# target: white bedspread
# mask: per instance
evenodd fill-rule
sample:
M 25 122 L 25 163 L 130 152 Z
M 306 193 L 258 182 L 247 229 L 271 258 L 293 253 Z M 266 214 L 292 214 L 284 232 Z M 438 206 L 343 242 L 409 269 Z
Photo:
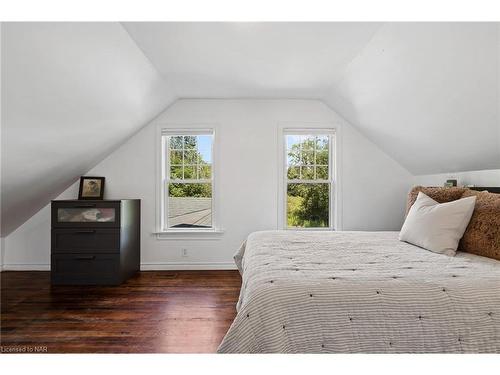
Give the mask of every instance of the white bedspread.
M 429 353 L 500 352 L 500 261 L 460 252 L 454 257 L 436 254 L 397 240 L 398 232 L 325 232 L 267 231 L 252 233 L 235 257 L 243 279 L 236 317 L 218 350 L 222 353 L 322 353 Z

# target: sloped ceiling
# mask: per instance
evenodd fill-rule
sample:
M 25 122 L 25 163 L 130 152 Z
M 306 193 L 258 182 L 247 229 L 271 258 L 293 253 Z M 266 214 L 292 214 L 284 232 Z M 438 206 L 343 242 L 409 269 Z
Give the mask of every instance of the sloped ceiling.
M 371 41 L 350 64 L 348 68 L 325 97 L 325 101 L 334 108 L 369 138 L 413 174 L 423 174 L 500 168 L 500 98 L 499 94 L 500 44 L 500 26 L 495 23 L 395 23 L 382 26 Z
M 167 79 L 180 97 L 296 97 L 321 98 L 412 174 L 422 174 L 500 168 L 499 70 L 500 60 L 499 23 L 491 23 L 208 23 L 124 23 L 125 27 L 157 68 Z
M 323 100 L 355 126 L 366 136 L 413 174 L 500 168 L 500 25 L 495 23 L 388 23 L 43 23 L 3 24 L 2 39 L 2 236 L 9 233 L 144 125 L 176 98 L 317 98 Z
M 143 54 L 120 24 L 116 23 L 2 23 L 2 30 L 2 208 L 2 237 L 8 234 L 66 188 L 162 110 L 173 98 L 161 76 Z
M 260 98 L 286 98 L 290 97 L 309 98 L 321 98 L 325 89 L 329 88 L 341 75 L 352 60 L 369 41 L 381 25 L 376 23 L 124 23 L 124 26 L 157 68 L 165 76 L 177 95 L 186 98 L 243 98 L 247 97 Z

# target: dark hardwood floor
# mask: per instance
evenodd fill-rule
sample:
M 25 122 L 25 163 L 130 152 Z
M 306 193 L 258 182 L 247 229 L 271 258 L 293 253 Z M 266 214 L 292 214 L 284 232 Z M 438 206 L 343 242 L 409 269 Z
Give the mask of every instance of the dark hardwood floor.
M 236 314 L 235 307 L 238 297 L 241 281 L 238 271 L 152 271 L 140 273 L 120 286 L 107 287 L 101 286 L 50 286 L 50 272 L 1 272 L 1 334 L 0 341 L 3 353 L 15 347 L 46 347 L 48 353 L 206 353 L 215 352 Z

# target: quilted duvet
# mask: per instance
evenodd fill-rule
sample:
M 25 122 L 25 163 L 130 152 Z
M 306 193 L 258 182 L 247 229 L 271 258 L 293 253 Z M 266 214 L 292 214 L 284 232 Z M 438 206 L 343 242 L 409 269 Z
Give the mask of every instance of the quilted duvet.
M 234 257 L 242 276 L 242 286 L 235 319 L 219 348 L 221 353 L 500 353 L 500 261 L 460 252 L 454 257 L 436 254 L 398 240 L 398 232 L 264 231 L 251 234 Z

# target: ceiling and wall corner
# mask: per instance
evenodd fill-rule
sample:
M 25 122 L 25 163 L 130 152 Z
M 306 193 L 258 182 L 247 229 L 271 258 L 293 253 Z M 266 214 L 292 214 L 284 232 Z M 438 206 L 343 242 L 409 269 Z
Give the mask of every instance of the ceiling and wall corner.
M 314 23 L 309 22 L 299 23 L 245 23 L 230 22 L 226 23 L 138 22 L 124 22 L 124 26 L 139 46 L 163 75 L 167 78 L 175 93 L 182 98 L 280 98 L 321 98 L 325 90 L 336 80 L 359 51 L 373 36 L 380 27 L 380 23 Z
M 141 269 L 218 269 L 235 266 L 231 257 L 247 236 L 253 231 L 278 229 L 278 169 L 283 167 L 278 161 L 277 145 L 279 124 L 286 123 L 290 126 L 315 123 L 339 128 L 337 141 L 342 150 L 342 157 L 336 161 L 340 168 L 342 230 L 398 230 L 403 220 L 406 196 L 413 178 L 409 173 L 319 100 L 215 99 L 179 99 L 164 112 L 97 165 L 89 171 L 89 175 L 106 176 L 105 198 L 141 198 Z M 214 128 L 217 135 L 216 147 L 216 181 L 215 194 L 221 197 L 216 206 L 224 234 L 206 239 L 170 237 L 159 241 L 155 235 L 158 204 L 156 193 L 157 189 L 158 127 L 191 128 L 194 124 Z M 50 269 L 50 203 L 6 238 L 5 270 Z M 57 199 L 75 198 L 79 189 L 76 182 Z M 188 257 L 182 256 L 182 249 L 188 249 Z M 128 166 L 125 174 L 120 168 L 124 165 Z
M 4 252 L 5 244 L 4 242 L 5 238 L 0 235 L 0 272 L 3 271 L 4 257 Z M 0 151 L 0 213 L 2 212 L 2 206 L 1 193 L 2 185 L 1 166 L 1 162 L 2 156 Z M 2 117 L 2 107 L 1 103 L 3 102 L 1 100 L 2 94 L 0 89 L 0 120 Z M 1 41 L 0 43 L 0 70 L 1 72 L 2 60 L 2 54 Z M 3 26 L 0 21 L 0 42 L 2 39 L 2 32 Z M 1 146 L 2 134 L 2 130 L 0 127 L 0 144 Z M 0 87 L 2 87 L 2 77 L 0 73 Z M 0 228 L 2 220 L 0 215 Z
M 137 47 L 126 31 L 117 23 L 4 23 L 2 35 L 2 116 L 2 236 L 7 235 L 65 189 L 164 109 L 174 98 L 164 79 Z
M 0 272 L 3 271 L 4 247 L 4 237 L 0 236 Z M 1 172 L 2 166 L 2 155 L 0 151 L 0 229 L 2 220 L 1 216 L 2 208 L 1 192 L 2 186 L 2 176 Z M 2 49 L 1 45 L 2 37 L 2 32 L 3 26 L 0 21 L 0 71 L 1 73 L 2 61 Z M 1 98 L 2 96 L 2 90 L 0 90 L 0 123 L 2 118 L 2 102 Z M 2 133 L 2 129 L 0 126 L 0 146 L 1 148 Z M 0 73 L 0 89 L 2 86 L 2 76 Z
M 451 172 L 439 174 L 413 176 L 413 185 L 432 186 L 442 186 L 445 181 L 449 179 L 456 179 L 458 185 L 472 185 L 480 187 L 495 187 L 500 186 L 500 169 L 494 170 L 467 171 L 455 173 Z
M 491 23 L 153 23 L 10 23 L 3 25 L 2 40 L 2 200 L 2 237 L 12 231 L 122 144 L 177 98 L 243 98 L 272 99 L 295 98 L 320 99 L 352 125 L 375 146 L 413 175 L 500 168 L 500 73 L 500 25 Z
M 498 23 L 389 23 L 380 28 L 371 41 L 349 65 L 339 81 L 334 84 L 325 100 L 329 104 L 370 139 L 415 175 L 445 172 L 500 168 L 500 138 L 491 136 L 500 132 L 500 124 L 498 112 L 498 68 L 500 61 L 498 49 Z

